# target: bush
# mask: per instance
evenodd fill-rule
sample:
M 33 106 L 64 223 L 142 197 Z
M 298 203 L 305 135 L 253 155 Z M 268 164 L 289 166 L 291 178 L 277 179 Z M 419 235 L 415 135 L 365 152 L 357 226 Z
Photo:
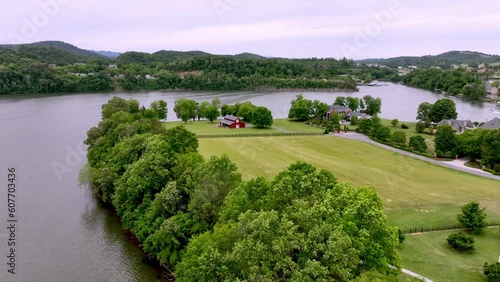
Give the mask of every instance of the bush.
M 353 126 L 358 124 L 358 119 L 354 116 L 352 117 L 351 117 L 350 121 Z
M 399 243 L 402 244 L 405 240 L 405 234 L 402 230 L 398 228 L 398 235 Z
M 403 129 L 409 129 L 409 126 L 405 124 L 402 124 L 401 127 Z
M 425 131 L 426 127 L 424 122 L 420 121 L 418 123 L 417 121 L 416 128 L 416 132 L 419 133 L 423 133 Z
M 402 131 L 395 131 L 394 133 L 393 131 L 391 138 L 393 142 L 397 145 L 405 147 L 404 146 L 406 145 L 407 137 L 406 139 L 406 134 Z
M 425 152 L 427 149 L 427 145 L 425 141 L 425 138 L 419 135 L 417 135 L 410 137 L 409 144 L 409 146 L 414 150 L 420 152 Z
M 393 127 L 397 127 L 395 126 L 399 123 L 398 119 L 395 119 L 391 120 L 391 124 Z
M 459 233 L 451 234 L 447 239 L 449 245 L 453 248 L 461 252 L 469 252 L 469 253 L 475 250 L 474 242 L 474 238 L 470 235 L 468 235 L 462 232 Z
M 487 281 L 492 282 L 496 282 L 500 281 L 500 262 L 497 262 L 493 264 L 484 263 L 484 274 L 486 275 Z
M 494 171 L 498 173 L 500 173 L 500 164 L 496 164 L 493 168 Z

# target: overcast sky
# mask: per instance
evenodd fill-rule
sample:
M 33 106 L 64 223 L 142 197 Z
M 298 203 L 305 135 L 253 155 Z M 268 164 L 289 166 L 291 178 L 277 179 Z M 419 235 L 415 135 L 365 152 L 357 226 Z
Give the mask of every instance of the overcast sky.
M 23 43 L 47 40 L 61 40 L 85 49 L 119 51 L 135 51 L 154 52 L 160 50 L 200 50 L 217 54 L 257 53 L 265 56 L 288 57 L 380 58 L 407 55 L 419 55 L 436 54 L 452 50 L 470 50 L 493 54 L 500 54 L 500 2 L 496 0 L 419 0 L 350 0 L 346 1 L 318 0 L 146 0 L 139 1 L 117 0 L 24 0 L 15 1 L 0 0 L 5 7 L 0 11 L 1 21 L 0 29 L 1 43 Z

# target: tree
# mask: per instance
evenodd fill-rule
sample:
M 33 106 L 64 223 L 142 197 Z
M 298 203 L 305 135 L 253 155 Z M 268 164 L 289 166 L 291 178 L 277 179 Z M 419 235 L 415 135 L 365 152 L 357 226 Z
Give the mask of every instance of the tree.
M 252 123 L 253 114 L 255 110 L 256 106 L 254 105 L 250 102 L 246 102 L 242 103 L 237 114 L 237 116 L 241 117 L 243 120 L 243 121 L 247 122 Z
M 331 118 L 331 122 L 334 128 L 335 128 L 340 125 L 341 118 L 339 114 L 337 113 L 339 112 L 335 112 Z
M 400 130 L 393 132 L 391 138 L 393 142 L 397 145 L 402 146 L 406 146 L 406 140 L 407 142 L 406 134 L 402 131 L 398 131 Z
M 420 121 L 418 123 L 417 121 L 416 128 L 416 132 L 419 133 L 424 133 L 424 132 L 426 128 L 426 126 L 424 122 Z
M 353 111 L 357 111 L 357 110 L 359 107 L 359 98 L 349 96 L 349 97 L 346 98 L 347 102 L 347 106 Z
M 221 106 L 221 116 L 225 116 L 229 114 L 229 105 L 225 104 Z
M 353 127 L 354 126 L 358 124 L 358 120 L 356 116 L 351 116 L 350 123 Z
M 447 98 L 443 98 L 438 100 L 432 105 L 430 112 L 429 110 L 429 117 L 431 121 L 437 123 L 445 119 L 456 119 L 457 117 L 456 106 L 453 100 Z
M 486 216 L 485 211 L 484 213 L 485 208 L 481 209 L 479 203 L 475 202 L 470 202 L 460 208 L 462 209 L 462 213 L 457 215 L 457 218 L 461 225 L 475 233 L 480 233 L 483 227 L 485 227 L 485 220 Z
M 472 100 L 480 100 L 486 97 L 487 93 L 486 92 L 486 87 L 485 83 L 481 81 L 474 82 L 476 83 L 465 85 L 463 88 L 463 94 L 467 99 Z
M 317 119 L 323 119 L 326 115 L 329 109 L 329 106 L 325 103 L 318 100 L 314 100 L 312 103 L 311 109 L 311 113 L 314 118 Z
M 215 98 L 211 101 L 211 105 L 217 106 L 216 107 L 218 110 L 221 106 L 221 102 L 219 98 L 217 98 L 219 97 Z
M 421 152 L 425 152 L 427 149 L 427 145 L 425 141 L 425 138 L 420 135 L 417 135 L 410 137 L 409 143 L 409 147 L 416 151 Z
M 204 101 L 200 103 L 197 106 L 196 112 L 196 116 L 198 120 L 205 118 L 206 118 L 206 111 L 210 104 L 208 101 Z
M 379 98 L 375 98 L 369 95 L 367 95 L 363 97 L 363 99 L 365 102 L 366 107 L 365 112 L 366 113 L 369 115 L 375 115 L 381 113 L 382 100 Z
M 205 116 L 211 123 L 219 117 L 219 113 L 220 114 L 218 109 L 217 106 L 213 105 L 211 105 L 206 109 Z
M 367 74 L 364 78 L 363 82 L 365 83 L 369 83 L 373 81 L 373 78 L 371 74 Z
M 461 155 L 468 156 L 471 160 L 480 159 L 482 155 L 482 149 L 483 145 L 488 146 L 491 144 L 485 144 L 484 139 L 488 132 L 487 130 L 482 129 L 478 129 L 472 130 L 468 130 L 457 136 L 459 140 L 459 146 L 458 150 Z M 495 140 L 490 140 L 493 142 Z
M 394 127 L 396 127 L 399 122 L 399 120 L 398 119 L 395 119 L 391 120 L 391 125 Z
M 338 96 L 338 98 L 337 96 L 334 102 L 335 105 L 346 106 L 347 102 L 346 104 L 346 98 L 342 96 Z
M 291 108 L 289 112 L 288 118 L 291 119 L 296 119 L 300 121 L 304 121 L 308 120 L 311 116 L 312 106 L 312 101 L 310 100 L 304 99 L 303 95 L 299 93 L 296 97 L 296 99 L 291 101 Z
M 420 104 L 417 111 L 417 115 L 416 119 L 420 121 L 424 121 L 428 118 L 433 105 L 431 103 L 425 102 Z
M 158 119 L 163 120 L 167 118 L 168 109 L 167 106 L 167 102 L 166 102 L 163 100 L 157 100 L 159 101 L 154 101 L 152 102 L 150 107 L 155 111 Z
M 496 165 L 500 164 L 500 129 L 493 130 L 488 130 L 484 137 L 484 140 L 481 147 L 481 158 L 482 164 L 486 165 L 492 168 Z
M 232 190 L 226 198 L 222 213 L 227 221 L 220 221 L 214 229 L 191 239 L 182 260 L 176 267 L 176 277 L 179 282 L 189 281 L 330 281 L 334 278 L 340 281 L 351 281 L 365 271 L 379 272 L 384 275 L 399 274 L 399 259 L 397 248 L 399 244 L 396 229 L 388 225 L 384 214 L 383 205 L 374 188 L 366 187 L 355 189 L 347 184 L 338 184 L 336 178 L 329 172 L 322 170 L 318 171 L 312 165 L 300 162 L 292 165 L 286 170 L 280 173 L 269 183 L 262 179 L 253 181 L 250 185 L 242 185 Z
M 370 132 L 372 128 L 372 121 L 369 119 L 363 119 L 359 121 L 358 125 L 358 129 L 361 133 L 365 133 L 365 134 Z
M 217 221 L 219 215 L 219 211 L 224 199 L 229 192 L 240 184 L 241 180 L 241 175 L 237 170 L 237 166 L 235 163 L 231 162 L 227 155 L 222 155 L 220 158 L 213 156 L 205 163 L 198 167 L 193 176 L 193 182 L 194 190 L 191 201 L 189 204 L 189 209 L 195 213 L 202 220 L 210 225 L 214 225 Z
M 195 119 L 196 117 L 196 112 L 197 106 L 196 101 L 188 99 L 182 98 L 175 100 L 174 112 L 176 113 L 177 117 L 178 118 L 179 118 L 186 123 L 190 119 Z
M 456 149 L 457 142 L 456 135 L 454 130 L 451 126 L 447 125 L 442 125 L 444 126 L 439 126 L 436 131 L 435 138 L 435 150 L 444 153 L 452 151 Z
M 252 124 L 258 128 L 263 128 L 267 127 L 272 126 L 273 122 L 273 119 L 271 111 L 265 107 L 260 106 L 262 107 L 256 107 L 254 111 L 252 120 Z
M 387 126 L 380 125 L 376 124 L 378 125 L 372 127 L 371 135 L 375 138 L 382 141 L 388 141 L 391 136 L 391 129 Z

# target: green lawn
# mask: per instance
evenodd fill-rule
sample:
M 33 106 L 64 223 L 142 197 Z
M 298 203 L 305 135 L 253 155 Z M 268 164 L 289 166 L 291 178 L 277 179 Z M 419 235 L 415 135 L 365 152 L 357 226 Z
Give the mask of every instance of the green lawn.
M 216 126 L 219 124 L 217 122 L 211 123 L 208 121 L 189 121 L 186 123 L 181 121 L 177 122 L 167 122 L 163 124 L 167 129 L 172 128 L 176 126 L 183 125 L 188 130 L 198 135 L 227 135 L 250 134 L 255 134 L 278 133 L 283 132 L 276 129 L 268 128 L 260 129 L 252 127 L 236 129 L 230 129 Z
M 483 266 L 485 262 L 492 263 L 497 261 L 500 254 L 500 231 L 497 227 L 493 229 L 485 229 L 482 235 L 474 236 L 475 240 L 476 251 L 471 254 L 462 254 L 450 248 L 447 243 L 446 238 L 454 232 L 447 232 L 427 233 L 416 235 L 406 236 L 406 240 L 400 248 L 401 261 L 404 268 L 408 269 L 434 281 L 486 281 L 483 271 Z
M 273 127 L 275 127 L 294 132 L 316 132 L 320 133 L 324 132 L 324 129 L 314 126 L 308 125 L 304 122 L 296 121 L 292 121 L 288 119 L 275 119 L 273 123 Z
M 439 225 L 456 224 L 456 214 L 460 212 L 460 206 L 470 201 L 475 200 L 485 207 L 490 221 L 500 222 L 500 186 L 498 181 L 482 178 L 410 158 L 366 143 L 328 136 L 291 136 L 287 137 L 225 138 L 200 139 L 200 152 L 206 157 L 226 153 L 239 167 L 245 179 L 261 176 L 271 178 L 294 162 L 301 160 L 330 171 L 341 181 L 351 183 L 356 186 L 367 185 L 374 185 L 385 204 L 390 223 L 402 228 L 415 227 L 429 227 Z

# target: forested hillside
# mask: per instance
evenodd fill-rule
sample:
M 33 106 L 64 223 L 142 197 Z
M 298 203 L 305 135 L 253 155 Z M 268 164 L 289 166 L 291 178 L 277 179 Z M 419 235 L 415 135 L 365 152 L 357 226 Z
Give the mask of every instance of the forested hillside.
M 266 90 L 293 89 L 317 89 L 333 91 L 342 90 L 356 90 L 356 81 L 376 79 L 394 79 L 398 76 L 396 70 L 390 69 L 369 68 L 363 65 L 357 65 L 352 60 L 320 59 L 298 59 L 266 58 L 253 54 L 247 53 L 231 56 L 213 55 L 199 51 L 180 52 L 176 51 L 159 51 L 155 53 L 127 52 L 114 59 L 101 56 L 93 52 L 80 49 L 72 45 L 60 42 L 42 42 L 37 44 L 0 46 L 0 94 L 75 92 L 89 92 L 119 90 Z
M 464 51 L 451 51 L 445 53 L 433 56 L 432 55 L 422 56 L 407 56 L 384 59 L 369 59 L 356 61 L 360 63 L 381 64 L 394 68 L 401 66 L 405 67 L 412 66 L 416 66 L 420 68 L 428 68 L 434 66 L 438 66 L 444 68 L 451 68 L 453 65 L 468 64 L 473 67 L 483 63 L 500 63 L 500 56 L 496 55 L 490 55 L 478 52 Z

